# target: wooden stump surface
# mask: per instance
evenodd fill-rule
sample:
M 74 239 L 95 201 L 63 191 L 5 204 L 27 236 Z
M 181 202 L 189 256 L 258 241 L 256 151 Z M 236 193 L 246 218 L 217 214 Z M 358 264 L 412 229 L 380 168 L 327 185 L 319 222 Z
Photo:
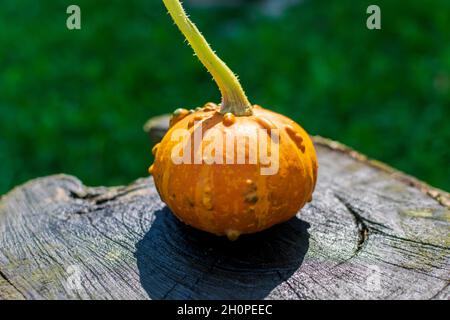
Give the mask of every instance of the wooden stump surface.
M 289 221 L 258 234 L 245 236 L 234 242 L 198 231 L 179 222 L 160 200 L 151 178 L 140 179 L 127 186 L 115 187 L 87 187 L 77 178 L 65 174 L 36 179 L 16 188 L 0 199 L 0 298 L 7 299 L 307 299 L 449 299 L 450 261 L 450 215 L 448 194 L 357 153 L 338 143 L 315 137 L 319 161 L 319 178 L 313 201 Z

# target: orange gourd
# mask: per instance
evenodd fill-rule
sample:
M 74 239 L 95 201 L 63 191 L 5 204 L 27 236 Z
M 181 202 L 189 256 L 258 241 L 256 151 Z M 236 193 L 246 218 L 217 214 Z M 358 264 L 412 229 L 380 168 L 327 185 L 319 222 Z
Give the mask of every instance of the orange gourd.
M 201 61 L 213 76 L 222 94 L 222 101 L 220 105 L 209 103 L 195 110 L 177 109 L 172 116 L 169 130 L 161 142 L 152 149 L 156 160 L 149 169 L 161 198 L 178 218 L 187 224 L 199 229 L 218 235 L 226 235 L 231 240 L 235 240 L 242 234 L 255 233 L 292 218 L 312 197 L 317 178 L 317 159 L 313 144 L 307 133 L 294 121 L 282 115 L 249 103 L 237 78 L 225 64 L 214 53 L 196 27 L 187 17 L 178 0 L 163 0 L 175 22 L 186 37 Z M 262 158 L 262 146 L 267 146 L 267 158 Z M 184 161 L 174 161 L 174 156 L 184 156 Z M 272 164 L 267 160 L 276 153 Z M 274 170 L 268 174 L 270 165 Z M 179 132 L 185 132 L 185 136 L 180 136 Z

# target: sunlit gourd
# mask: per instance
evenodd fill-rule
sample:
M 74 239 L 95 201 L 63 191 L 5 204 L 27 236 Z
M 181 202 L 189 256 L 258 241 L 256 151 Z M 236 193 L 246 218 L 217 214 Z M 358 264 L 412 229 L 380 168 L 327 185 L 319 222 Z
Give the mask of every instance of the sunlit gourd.
M 208 103 L 196 110 L 178 109 L 173 113 L 170 124 L 170 129 L 160 143 L 153 148 L 155 162 L 149 169 L 161 198 L 176 216 L 185 223 L 199 229 L 218 235 L 225 235 L 231 240 L 235 240 L 242 234 L 255 233 L 292 218 L 312 197 L 317 178 L 317 161 L 314 146 L 308 134 L 294 121 L 282 115 L 252 104 L 248 100 L 237 78 L 224 62 L 217 57 L 196 27 L 187 17 L 178 0 L 163 0 L 173 19 L 191 45 L 200 60 L 212 75 L 222 94 L 221 104 Z

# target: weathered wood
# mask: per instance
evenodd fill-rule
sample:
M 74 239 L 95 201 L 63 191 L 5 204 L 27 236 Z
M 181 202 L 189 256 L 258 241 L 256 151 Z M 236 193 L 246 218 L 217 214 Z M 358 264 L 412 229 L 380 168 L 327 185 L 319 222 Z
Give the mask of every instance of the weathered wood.
M 344 299 L 450 299 L 450 259 L 450 224 L 449 195 L 364 156 L 335 142 L 315 137 L 320 166 L 318 184 L 312 201 L 293 219 L 259 234 L 243 236 L 235 243 L 192 229 L 177 220 L 160 200 L 151 178 L 140 179 L 125 187 L 86 187 L 75 177 L 59 175 L 34 180 L 11 191 L 0 200 L 0 299 L 76 298 L 91 299 Z
M 156 143 L 160 141 L 167 131 L 169 126 L 170 116 L 168 115 L 163 115 L 155 117 L 154 117 L 148 120 L 145 124 L 143 128 L 145 132 L 147 132 L 152 143 Z

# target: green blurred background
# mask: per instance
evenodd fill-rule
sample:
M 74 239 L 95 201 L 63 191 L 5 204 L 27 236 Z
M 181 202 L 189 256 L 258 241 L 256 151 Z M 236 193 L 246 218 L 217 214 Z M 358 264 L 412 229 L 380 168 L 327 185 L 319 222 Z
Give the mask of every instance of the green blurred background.
M 315 0 L 294 1 L 286 10 L 275 10 L 284 0 L 250 1 L 186 0 L 185 4 L 191 16 L 218 53 L 239 76 L 251 101 L 290 116 L 311 133 L 335 139 L 443 189 L 450 190 L 450 0 L 375 1 Z M 182 107 L 196 107 L 208 101 L 219 101 L 219 93 L 211 79 L 186 45 L 159 0 L 95 1 L 1 0 L 0 11 L 0 194 L 31 178 L 61 172 L 76 175 L 89 185 L 110 185 L 125 184 L 146 174 L 151 158 L 149 139 L 141 129 L 147 118 Z M 78 3 L 82 12 L 82 30 L 72 32 L 66 28 L 66 7 Z M 380 5 L 382 14 L 382 31 L 366 29 L 366 8 L 371 4 Z

